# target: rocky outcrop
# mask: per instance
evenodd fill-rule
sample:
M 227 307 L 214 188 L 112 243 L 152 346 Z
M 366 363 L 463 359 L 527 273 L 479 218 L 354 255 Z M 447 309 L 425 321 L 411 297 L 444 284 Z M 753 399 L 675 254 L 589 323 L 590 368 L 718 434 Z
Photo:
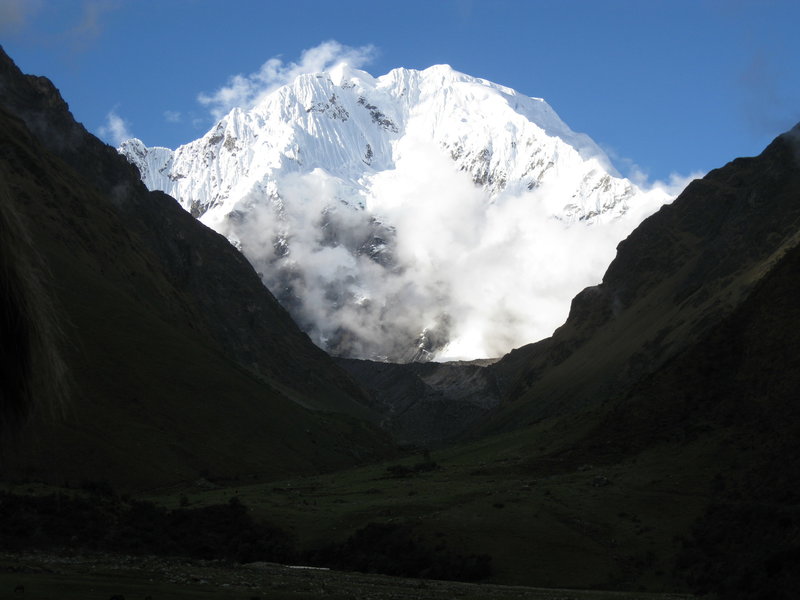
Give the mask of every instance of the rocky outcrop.
M 433 362 L 398 364 L 340 358 L 336 361 L 364 388 L 371 400 L 371 407 L 382 415 L 381 424 L 400 444 L 411 444 L 428 447 L 440 445 L 454 438 L 486 416 L 500 401 L 500 393 L 491 370 L 485 368 L 491 361 L 437 363 Z

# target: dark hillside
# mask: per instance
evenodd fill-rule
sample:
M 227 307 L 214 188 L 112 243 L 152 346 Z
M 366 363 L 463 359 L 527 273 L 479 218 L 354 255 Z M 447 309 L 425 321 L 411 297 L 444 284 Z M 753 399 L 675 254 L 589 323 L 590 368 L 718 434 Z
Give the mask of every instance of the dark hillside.
M 755 286 L 745 301 L 706 334 L 699 342 L 635 385 L 620 401 L 611 402 L 592 427 L 559 456 L 564 460 L 613 464 L 661 446 L 676 448 L 703 445 L 705 459 L 713 465 L 707 507 L 688 532 L 678 532 L 685 540 L 676 560 L 676 573 L 684 575 L 696 591 L 721 593 L 723 598 L 790 598 L 800 584 L 800 573 L 796 568 L 799 553 L 800 494 L 795 478 L 800 460 L 800 407 L 797 394 L 800 389 L 800 305 L 796 300 L 800 291 L 800 245 L 787 252 Z M 676 460 L 672 472 L 692 472 L 698 466 Z M 699 489 L 683 489 L 685 494 L 696 494 Z
M 552 415 L 602 403 L 620 395 L 694 344 L 746 299 L 755 286 L 800 239 L 800 174 L 795 130 L 778 138 L 759 157 L 738 159 L 690 184 L 676 200 L 645 221 L 618 248 L 618 252 L 600 285 L 583 290 L 573 301 L 568 320 L 550 339 L 515 350 L 491 367 L 508 399 L 483 431 L 502 430 Z
M 500 400 L 500 392 L 493 377 L 493 372 L 484 366 L 485 361 L 437 363 L 382 363 L 365 360 L 337 358 L 336 362 L 352 376 L 369 395 L 372 408 L 382 415 L 381 424 L 400 444 L 414 444 L 427 447 L 441 446 L 481 420 Z
M 656 506 L 677 515 L 670 534 L 680 546 L 654 546 L 655 556 L 670 556 L 675 587 L 683 580 L 696 592 L 714 592 L 725 598 L 792 598 L 800 584 L 798 577 L 800 505 L 796 476 L 800 462 L 800 302 L 800 126 L 776 139 L 759 157 L 736 160 L 691 185 L 677 200 L 646 221 L 622 244 L 601 285 L 583 291 L 573 302 L 570 318 L 550 339 L 516 350 L 490 368 L 505 388 L 506 400 L 482 431 L 511 430 L 533 423 L 531 444 L 536 444 L 534 431 L 559 431 L 560 441 L 546 457 L 568 469 L 588 464 L 633 472 L 653 456 L 659 456 L 657 472 L 646 487 Z M 565 499 L 564 506 L 579 506 L 579 498 Z M 540 449 L 553 440 L 539 438 Z
M 800 305 L 797 300 L 800 289 L 800 247 L 795 247 L 758 283 L 749 298 L 696 346 L 638 385 L 585 442 L 589 447 L 603 439 L 625 440 L 630 446 L 649 444 L 667 437 L 686 441 L 722 432 L 720 444 L 727 457 L 728 468 L 720 469 L 714 479 L 711 505 L 696 523 L 679 562 L 689 573 L 689 580 L 698 591 L 717 591 L 727 597 L 750 598 L 754 597 L 791 598 L 800 585 L 800 491 L 795 480 L 800 459 Z
M 0 104 L 9 114 L 22 120 L 37 143 L 66 163 L 81 180 L 84 188 L 95 190 L 116 213 L 121 226 L 148 248 L 173 287 L 185 295 L 173 316 L 191 322 L 193 327 L 212 337 L 230 357 L 250 369 L 303 394 L 297 399 L 314 407 L 366 416 L 362 392 L 332 361 L 326 354 L 311 343 L 271 294 L 267 292 L 249 263 L 225 239 L 196 221 L 167 195 L 149 192 L 141 182 L 137 170 L 114 150 L 87 132 L 82 125 L 74 121 L 66 103 L 48 78 L 22 74 L 0 47 Z
M 4 54 L 0 59 L 0 173 L 3 215 L 13 215 L 20 238 L 30 240 L 26 251 L 38 269 L 39 291 L 24 294 L 45 296 L 54 313 L 55 330 L 49 345 L 67 366 L 67 376 L 57 390 L 38 385 L 37 377 L 49 377 L 58 370 L 33 369 L 28 377 L 43 394 L 68 396 L 58 410 L 33 407 L 24 426 L 3 437 L 0 467 L 4 478 L 31 478 L 57 482 L 104 478 L 116 486 L 134 488 L 205 478 L 223 481 L 247 476 L 261 479 L 345 467 L 387 453 L 389 446 L 384 436 L 354 416 L 371 416 L 356 385 L 298 329 L 264 287 L 251 267 L 226 240 L 198 223 L 167 196 L 146 191 L 127 162 L 72 121 L 65 104 L 47 79 L 22 76 Z M 3 329 L 3 356 L 22 356 L 21 337 L 8 336 Z

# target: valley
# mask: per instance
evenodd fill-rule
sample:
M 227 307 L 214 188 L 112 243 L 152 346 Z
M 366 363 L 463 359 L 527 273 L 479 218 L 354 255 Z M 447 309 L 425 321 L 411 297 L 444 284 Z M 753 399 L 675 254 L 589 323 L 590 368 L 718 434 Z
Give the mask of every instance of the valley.
M 758 157 L 739 158 L 695 181 L 673 203 L 663 206 L 622 241 L 601 282 L 577 293 L 564 322 L 551 336 L 488 361 L 393 364 L 329 356 L 300 329 L 238 249 L 166 194 L 146 189 L 135 166 L 76 123 L 55 86 L 43 77 L 24 75 L 4 53 L 0 57 L 0 212 L 3 237 L 3 359 L 0 456 L 1 594 L 24 585 L 26 599 L 68 589 L 64 598 L 163 595 L 178 597 L 585 598 L 791 597 L 797 583 L 798 494 L 793 480 L 800 454 L 796 391 L 800 385 L 800 282 L 800 125 L 775 139 Z M 287 564 L 321 567 L 332 571 L 289 569 Z

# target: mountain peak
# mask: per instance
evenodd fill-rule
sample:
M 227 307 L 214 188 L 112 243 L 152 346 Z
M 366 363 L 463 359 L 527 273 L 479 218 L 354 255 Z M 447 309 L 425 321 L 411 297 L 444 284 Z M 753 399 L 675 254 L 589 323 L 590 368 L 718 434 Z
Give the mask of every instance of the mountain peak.
M 529 303 L 507 299 L 532 290 L 512 292 L 499 282 L 488 296 L 465 303 L 495 301 L 505 314 L 469 327 L 459 321 L 485 318 L 486 307 L 463 308 L 465 280 L 473 278 L 466 264 L 455 271 L 450 261 L 468 261 L 488 266 L 487 256 L 504 243 L 510 256 L 561 254 L 563 250 L 542 247 L 534 234 L 566 240 L 557 233 L 539 231 L 549 219 L 561 231 L 573 224 L 610 225 L 652 203 L 636 186 L 616 174 L 607 156 L 589 137 L 572 131 L 543 99 L 526 97 L 510 88 L 458 72 L 448 65 L 435 65 L 423 70 L 397 68 L 377 78 L 341 63 L 326 72 L 304 74 L 262 98 L 253 110 L 234 109 L 202 137 L 173 151 L 130 143 L 119 148 L 139 169 L 149 189 L 161 189 L 243 251 L 272 290 L 319 345 L 334 353 L 364 358 L 415 359 L 429 357 L 449 344 L 470 358 L 502 353 L 517 345 L 549 334 L 566 314 L 546 318 L 527 314 Z M 564 314 L 571 296 L 593 280 L 586 275 L 564 287 Z M 611 258 L 616 239 L 610 237 L 600 265 L 579 271 L 598 275 Z M 559 271 L 547 279 L 566 277 Z M 485 341 L 500 336 L 502 343 Z M 664 193 L 655 205 L 669 199 Z
M 353 416 L 370 416 L 361 391 L 313 344 L 263 286 L 252 266 L 220 236 L 200 224 L 163 193 L 147 191 L 130 163 L 75 122 L 56 88 L 45 78 L 25 76 L 0 51 L 0 223 L 2 238 L 3 353 L 0 469 L 8 479 L 36 477 L 44 481 L 103 479 L 120 486 L 150 488 L 190 480 L 206 469 L 225 477 L 238 477 L 242 468 L 279 478 L 290 464 L 302 470 L 321 470 L 360 461 L 371 448 L 386 448 L 386 440 L 368 427 L 354 426 Z M 5 435 L 6 418 L 26 413 L 26 419 L 13 422 L 15 435 Z M 378 444 L 360 445 L 361 428 Z M 125 147 L 141 151 L 145 145 L 133 139 Z M 142 461 L 143 447 L 155 459 Z M 326 412 L 317 416 L 309 408 Z

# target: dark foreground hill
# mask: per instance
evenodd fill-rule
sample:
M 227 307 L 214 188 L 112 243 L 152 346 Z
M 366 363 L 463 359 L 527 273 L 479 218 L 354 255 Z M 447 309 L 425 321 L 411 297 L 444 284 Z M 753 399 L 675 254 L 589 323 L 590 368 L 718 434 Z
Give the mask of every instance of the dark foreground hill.
M 387 453 L 388 441 L 360 418 L 372 418 L 359 387 L 302 333 L 261 283 L 250 265 L 225 239 L 201 225 L 164 194 L 148 192 L 126 160 L 74 122 L 66 104 L 48 79 L 23 75 L 5 54 L 0 53 L 0 187 L 3 218 L 3 313 L 14 317 L 3 320 L 3 418 L 23 418 L 14 435 L 5 430 L 0 465 L 5 477 L 26 477 L 61 482 L 78 478 L 106 479 L 122 487 L 150 486 L 200 478 L 272 477 L 348 466 Z
M 427 476 L 413 472 L 413 465 L 389 471 L 409 478 L 415 496 L 392 514 L 417 514 L 427 531 L 444 531 L 469 551 L 490 553 L 499 579 L 538 585 L 607 587 L 660 590 L 690 589 L 741 598 L 791 598 L 800 587 L 800 488 L 797 484 L 800 459 L 800 126 L 774 140 L 758 157 L 738 159 L 691 184 L 680 197 L 647 220 L 622 243 L 601 284 L 583 291 L 573 302 L 569 319 L 551 338 L 516 350 L 483 370 L 501 404 L 471 427 L 473 442 L 434 453 L 441 470 Z M 429 389 L 397 368 L 362 373 L 368 364 L 350 366 L 360 381 L 384 383 L 378 395 L 399 406 L 396 396 L 404 389 L 417 396 L 417 406 L 434 397 Z M 437 366 L 431 365 L 423 377 L 436 377 Z
M 551 338 L 513 351 L 492 367 L 508 400 L 484 428 L 490 431 L 502 430 L 526 422 L 601 404 L 625 394 L 634 386 L 704 340 L 710 329 L 742 306 L 761 280 L 771 275 L 784 256 L 800 242 L 800 171 L 797 153 L 800 129 L 796 128 L 776 139 L 759 157 L 738 159 L 690 184 L 676 200 L 645 221 L 621 244 L 600 285 L 583 290 L 573 301 L 568 320 Z M 720 372 L 719 384 L 729 379 Z M 769 330 L 765 337 L 782 332 Z
M 800 490 L 795 479 L 800 466 L 800 126 L 778 137 L 759 157 L 738 159 L 691 184 L 677 200 L 647 220 L 621 244 L 601 284 L 583 291 L 573 302 L 569 319 L 550 339 L 516 350 L 491 367 L 506 396 L 503 403 L 479 431 L 508 431 L 531 425 L 558 430 L 569 442 L 544 455 L 567 465 L 630 465 L 656 453 L 668 478 L 693 480 L 674 491 L 684 496 L 685 515 L 700 509 L 690 527 L 670 525 L 683 548 L 675 550 L 674 575 L 685 578 L 696 591 L 716 591 L 724 597 L 789 598 L 800 586 Z M 676 495 L 659 493 L 669 487 L 663 480 L 652 488 L 654 502 L 675 507 Z
M 381 414 L 381 427 L 390 432 L 398 443 L 430 447 L 441 446 L 481 421 L 500 401 L 500 393 L 492 371 L 481 366 L 485 361 L 438 363 L 381 363 L 365 360 L 337 358 L 336 362 L 359 382 L 369 397 L 371 406 Z
M 234 492 L 255 515 L 292 532 L 298 553 L 335 556 L 339 567 L 374 569 L 415 548 L 452 549 L 490 564 L 492 581 L 554 587 L 664 591 L 688 589 L 736 598 L 793 598 L 800 586 L 800 497 L 796 480 L 800 465 L 800 302 L 800 128 L 779 137 L 758 157 L 738 159 L 693 184 L 623 241 L 602 283 L 576 296 L 568 321 L 551 338 L 514 351 L 481 373 L 479 367 L 413 366 L 394 369 L 354 362 L 347 367 L 373 389 L 368 400 L 289 323 L 246 265 L 224 240 L 200 227 L 165 196 L 146 192 L 112 150 L 82 133 L 47 80 L 23 77 L 5 60 L 0 79 L 0 140 L 3 222 L 3 275 L 9 282 L 25 263 L 36 276 L 3 288 L 3 338 L 30 343 L 23 355 L 3 349 L 3 414 L 14 416 L 25 412 L 8 398 L 34 396 L 63 397 L 59 418 L 34 407 L 31 419 L 11 442 L 4 436 L 4 476 L 56 479 L 91 473 L 134 487 L 185 479 L 185 485 L 146 497 L 161 506 L 197 508 L 224 503 Z M 299 474 L 347 466 L 385 452 L 384 439 L 353 417 L 309 411 L 304 405 L 369 415 L 399 406 L 438 418 L 437 431 L 413 430 L 430 440 L 458 421 L 471 424 L 470 441 L 394 462 L 300 478 Z M 491 413 L 475 418 L 457 406 L 459 397 Z M 248 485 L 237 475 L 286 480 Z M 16 373 L 47 373 L 46 383 L 34 377 L 5 378 Z M 200 475 L 223 485 L 228 477 L 235 486 L 210 489 Z M 25 314 L 46 315 L 26 330 Z M 435 413 L 440 392 L 446 411 Z M 407 424 L 391 415 L 398 430 Z

